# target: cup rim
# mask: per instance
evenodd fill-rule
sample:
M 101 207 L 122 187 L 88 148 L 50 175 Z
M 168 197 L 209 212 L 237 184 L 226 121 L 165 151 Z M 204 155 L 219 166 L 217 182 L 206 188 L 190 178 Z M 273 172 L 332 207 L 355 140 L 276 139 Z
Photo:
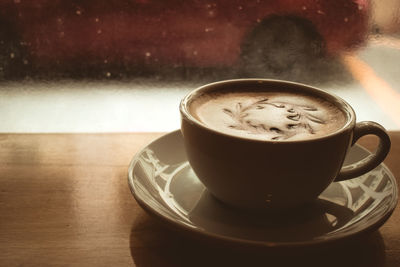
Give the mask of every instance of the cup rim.
M 259 143 L 300 143 L 313 142 L 335 136 L 353 128 L 356 122 L 356 115 L 354 109 L 344 100 L 340 97 L 336 95 L 313 86 L 297 82 L 276 79 L 254 78 L 242 78 L 240 79 L 235 79 L 223 80 L 206 84 L 195 89 L 188 93 L 180 102 L 180 111 L 182 120 L 185 119 L 188 121 L 204 130 L 226 137 L 247 141 Z M 255 139 L 248 137 L 230 134 L 209 127 L 200 121 L 191 114 L 189 110 L 189 105 L 193 98 L 205 91 L 209 90 L 215 86 L 233 83 L 247 83 L 271 83 L 295 86 L 299 88 L 305 88 L 310 91 L 316 92 L 318 96 L 323 98 L 331 103 L 334 102 L 341 110 L 345 114 L 347 121 L 343 126 L 335 131 L 325 135 L 308 139 L 288 140 L 271 140 Z

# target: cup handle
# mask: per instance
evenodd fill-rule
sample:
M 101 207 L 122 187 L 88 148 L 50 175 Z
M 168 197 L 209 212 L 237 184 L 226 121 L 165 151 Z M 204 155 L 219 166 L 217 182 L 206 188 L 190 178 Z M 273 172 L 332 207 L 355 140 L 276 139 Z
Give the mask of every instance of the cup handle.
M 371 134 L 376 135 L 379 139 L 379 143 L 376 152 L 361 160 L 355 163 L 345 166 L 343 166 L 338 175 L 335 179 L 335 182 L 340 181 L 346 180 L 360 176 L 368 172 L 376 167 L 384 160 L 388 153 L 390 149 L 391 143 L 390 139 L 385 129 L 380 124 L 370 121 L 366 121 L 357 123 L 353 131 L 352 147 L 358 139 L 365 135 Z

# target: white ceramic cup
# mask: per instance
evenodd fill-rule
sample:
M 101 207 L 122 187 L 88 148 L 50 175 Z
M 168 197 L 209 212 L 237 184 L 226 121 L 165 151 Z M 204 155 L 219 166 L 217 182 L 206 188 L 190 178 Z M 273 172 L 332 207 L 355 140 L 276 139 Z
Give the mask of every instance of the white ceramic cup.
M 368 121 L 356 123 L 356 117 L 354 111 L 348 103 L 338 97 L 316 88 L 302 84 L 284 81 L 260 79 L 240 79 L 217 82 L 203 86 L 191 92 L 180 103 L 181 123 L 181 129 L 189 163 L 200 180 L 211 193 L 218 199 L 232 206 L 249 210 L 279 210 L 296 207 L 314 201 L 332 182 L 349 179 L 360 176 L 376 167 L 384 160 L 390 149 L 390 139 L 385 129 L 377 123 Z M 312 139 L 285 141 L 260 140 L 236 136 L 218 131 L 209 127 L 190 113 L 190 106 L 193 101 L 200 96 L 211 91 L 240 90 L 250 87 L 255 90 L 270 91 L 290 91 L 314 95 L 322 98 L 340 108 L 346 116 L 345 124 L 332 133 Z M 377 151 L 365 159 L 349 166 L 342 166 L 350 147 L 361 137 L 369 134 L 376 135 L 379 139 Z

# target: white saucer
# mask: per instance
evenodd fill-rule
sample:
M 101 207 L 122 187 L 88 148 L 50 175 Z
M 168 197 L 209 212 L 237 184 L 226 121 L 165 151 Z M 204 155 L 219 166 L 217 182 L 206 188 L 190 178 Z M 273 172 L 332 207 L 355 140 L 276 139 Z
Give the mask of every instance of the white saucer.
M 186 158 L 180 131 L 174 131 L 154 141 L 135 156 L 129 167 L 129 185 L 133 195 L 137 201 L 146 211 L 160 218 L 177 229 L 200 237 L 250 245 L 258 245 L 270 247 L 300 246 L 323 243 L 350 237 L 378 229 L 391 215 L 397 203 L 398 194 L 396 180 L 386 166 L 382 164 L 367 174 L 348 181 L 333 183 L 321 195 L 315 204 L 280 215 L 260 215 L 245 213 L 226 206 L 209 194 L 192 170 Z M 356 145 L 350 151 L 345 164 L 357 161 L 371 153 L 360 146 Z

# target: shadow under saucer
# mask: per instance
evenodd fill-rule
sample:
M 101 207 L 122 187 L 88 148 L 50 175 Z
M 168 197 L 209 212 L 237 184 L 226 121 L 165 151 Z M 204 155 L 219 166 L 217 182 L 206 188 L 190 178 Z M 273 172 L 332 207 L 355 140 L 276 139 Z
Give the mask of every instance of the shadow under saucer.
M 276 247 L 270 248 L 238 245 L 234 246 L 226 243 L 212 242 L 208 239 L 199 240 L 182 234 L 172 230 L 158 220 L 154 220 L 144 214 L 140 221 L 136 221 L 132 227 L 130 238 L 130 247 L 131 255 L 136 266 L 141 267 L 150 266 L 154 267 L 163 266 L 259 266 L 311 266 L 321 266 L 378 267 L 385 266 L 385 247 L 382 237 L 378 231 L 368 235 L 362 235 L 354 239 L 340 240 L 334 243 L 312 246 L 289 248 Z

